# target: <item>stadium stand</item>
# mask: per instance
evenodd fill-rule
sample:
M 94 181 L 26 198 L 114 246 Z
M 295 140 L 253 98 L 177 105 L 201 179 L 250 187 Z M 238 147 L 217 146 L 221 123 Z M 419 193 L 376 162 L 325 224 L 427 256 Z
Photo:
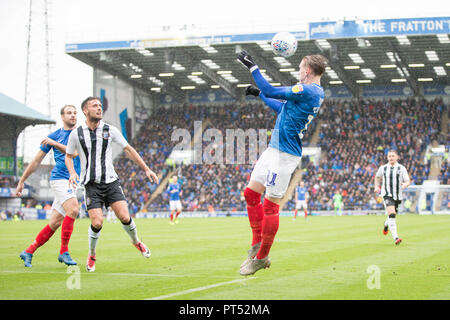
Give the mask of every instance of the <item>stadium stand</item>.
M 340 191 L 344 197 L 344 207 L 354 209 L 374 209 L 381 206 L 376 201 L 373 191 L 373 177 L 378 166 L 386 161 L 386 154 L 389 149 L 397 149 L 401 158 L 400 162 L 408 168 L 413 184 L 421 184 L 429 175 L 431 165 L 424 162 L 424 153 L 427 145 L 446 138 L 440 135 L 441 113 L 446 107 L 440 99 L 429 101 L 411 98 L 385 101 L 359 100 L 326 100 L 321 109 L 319 117 L 321 125 L 317 126 L 318 121 L 313 121 L 304 140 L 304 145 L 308 145 L 317 128 L 317 144 L 322 150 L 321 162 L 316 166 L 307 156 L 302 159 L 302 177 L 308 186 L 311 197 L 309 203 L 311 210 L 331 210 L 333 193 Z M 241 103 L 237 105 L 198 106 L 188 105 L 165 107 L 156 110 L 154 114 L 142 128 L 133 143 L 144 158 L 154 169 L 163 178 L 175 169 L 183 188 L 182 203 L 185 210 L 194 211 L 228 210 L 233 211 L 245 210 L 245 202 L 242 195 L 242 191 L 249 179 L 253 165 L 248 163 L 248 153 L 245 164 L 200 164 L 182 165 L 168 164 L 166 160 L 177 141 L 171 141 L 171 132 L 177 128 L 187 128 L 193 133 L 193 121 L 208 119 L 210 124 L 204 130 L 214 127 L 225 134 L 226 130 L 239 128 L 246 130 L 250 128 L 271 129 L 276 118 L 271 110 L 260 103 Z M 155 211 L 168 211 L 168 194 L 162 191 L 148 204 L 148 199 L 157 187 L 147 182 L 142 172 L 122 155 L 117 162 L 119 175 L 124 183 L 124 191 L 129 199 L 134 213 L 140 210 Z M 440 179 L 449 179 L 447 162 L 440 171 Z M 294 203 L 290 198 L 284 209 L 289 210 L 293 209 Z M 203 141 L 204 149 L 211 141 Z M 246 140 L 246 151 L 249 146 Z M 181 113 L 185 116 L 177 117 Z

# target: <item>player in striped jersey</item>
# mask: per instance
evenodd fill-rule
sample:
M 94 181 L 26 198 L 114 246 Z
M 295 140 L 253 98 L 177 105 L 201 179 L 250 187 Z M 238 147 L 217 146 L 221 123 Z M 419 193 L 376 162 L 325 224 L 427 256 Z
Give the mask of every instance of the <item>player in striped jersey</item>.
M 380 167 L 376 173 L 375 182 L 375 192 L 383 197 L 386 213 L 388 216 L 384 223 L 383 234 L 387 235 L 389 229 L 396 245 L 400 244 L 403 240 L 397 235 L 396 215 L 398 212 L 398 207 L 401 203 L 403 190 L 410 185 L 410 179 L 407 171 L 405 167 L 398 163 L 398 153 L 394 150 L 390 150 L 387 155 L 388 163 Z
M 85 188 L 85 200 L 91 224 L 88 230 L 89 240 L 89 252 L 86 267 L 87 271 L 92 273 L 95 269 L 96 255 L 96 247 L 103 224 L 103 212 L 102 208 L 110 206 L 122 224 L 123 228 L 131 239 L 133 244 L 141 253 L 144 257 L 149 258 L 151 253 L 147 246 L 138 238 L 136 225 L 129 213 L 127 202 L 119 181 L 118 176 L 114 169 L 112 155 L 112 143 L 114 142 L 120 145 L 129 158 L 143 169 L 150 182 L 159 183 L 159 179 L 153 171 L 149 168 L 141 157 L 131 145 L 125 139 L 117 128 L 102 121 L 103 115 L 102 105 L 100 99 L 96 97 L 89 97 L 82 102 L 82 109 L 87 121 L 73 130 L 69 136 L 66 152 L 66 165 L 70 174 L 69 183 L 75 186 L 80 182 Z M 73 166 L 73 156 L 77 150 L 79 154 L 81 163 L 81 177 L 76 173 Z

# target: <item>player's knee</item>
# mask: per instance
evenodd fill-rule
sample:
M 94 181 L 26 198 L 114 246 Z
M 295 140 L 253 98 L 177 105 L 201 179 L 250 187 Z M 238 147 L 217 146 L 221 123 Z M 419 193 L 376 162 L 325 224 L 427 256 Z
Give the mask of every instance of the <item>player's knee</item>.
M 62 221 L 57 220 L 55 221 L 50 221 L 49 223 L 49 227 L 54 231 L 55 231 L 61 226 L 62 222 Z
M 244 191 L 244 197 L 246 201 L 247 205 L 251 206 L 255 206 L 261 203 L 261 194 L 247 187 Z

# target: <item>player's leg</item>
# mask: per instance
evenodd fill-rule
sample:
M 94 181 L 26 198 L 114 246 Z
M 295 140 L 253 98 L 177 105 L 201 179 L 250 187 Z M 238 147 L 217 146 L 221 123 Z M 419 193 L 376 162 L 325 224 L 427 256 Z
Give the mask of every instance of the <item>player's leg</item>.
M 103 211 L 101 207 L 95 207 L 88 209 L 88 213 L 91 221 L 91 225 L 90 225 L 88 230 L 89 246 L 88 258 L 87 259 L 86 268 L 89 273 L 95 271 L 96 253 L 96 249 L 97 245 L 100 235 L 103 223 Z
M 151 254 L 150 250 L 148 248 L 144 243 L 139 240 L 137 233 L 137 226 L 132 218 L 129 213 L 127 202 L 124 200 L 120 200 L 109 204 L 121 223 L 123 228 L 130 238 L 133 244 L 141 253 L 144 257 L 149 258 Z
M 240 275 L 249 275 L 254 273 L 260 269 L 269 267 L 271 262 L 268 255 L 279 227 L 279 214 L 280 204 L 289 184 L 292 174 L 300 161 L 300 157 L 296 157 L 285 153 L 280 152 L 271 148 L 270 160 L 266 172 L 266 179 L 264 186 L 266 189 L 266 195 L 264 199 L 263 212 L 264 213 L 261 225 L 261 245 L 254 259 L 240 270 Z
M 63 262 L 67 265 L 76 265 L 77 263 L 71 258 L 69 253 L 68 246 L 73 230 L 75 219 L 77 218 L 79 211 L 79 207 L 75 192 L 72 189 L 68 188 L 68 182 L 65 180 L 55 180 L 59 183 L 57 185 L 53 185 L 52 188 L 54 190 L 58 189 L 58 192 L 55 193 L 62 204 L 58 206 L 57 210 L 61 213 L 64 217 L 61 228 L 61 241 L 60 254 L 58 258 L 58 262 Z
M 303 206 L 305 218 L 306 220 L 307 218 L 308 213 L 307 208 L 307 204 L 306 199 L 303 203 L 302 208 Z
M 173 225 L 174 223 L 173 221 L 174 213 L 176 209 L 175 204 L 173 200 L 171 200 L 169 201 L 170 211 L 171 211 L 170 214 L 170 219 L 169 223 Z
M 179 222 L 178 219 L 179 214 L 180 216 L 182 209 L 181 202 L 182 201 L 178 200 L 176 202 L 176 213 L 174 218 L 174 222 L 177 223 Z
M 24 261 L 24 267 L 31 267 L 32 265 L 31 263 L 33 255 L 36 250 L 43 245 L 51 238 L 54 233 L 60 226 L 63 220 L 63 216 L 62 216 L 55 210 L 53 210 L 48 224 L 40 231 L 31 245 L 20 254 L 20 258 Z
M 244 197 L 246 201 L 247 210 L 248 216 L 249 221 L 252 232 L 252 239 L 251 246 L 247 253 L 248 253 L 246 260 L 241 264 L 240 268 L 244 267 L 247 264 L 255 257 L 259 249 L 261 244 L 262 232 L 262 222 L 264 215 L 263 207 L 261 201 L 261 196 L 265 189 L 264 185 L 259 182 L 254 180 L 250 180 L 249 184 L 244 191 Z

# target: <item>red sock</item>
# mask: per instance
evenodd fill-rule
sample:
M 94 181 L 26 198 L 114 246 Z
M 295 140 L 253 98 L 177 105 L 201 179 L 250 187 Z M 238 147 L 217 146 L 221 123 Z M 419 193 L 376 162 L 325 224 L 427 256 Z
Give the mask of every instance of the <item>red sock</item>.
M 244 196 L 246 200 L 247 204 L 247 208 L 248 216 L 253 235 L 252 240 L 252 246 L 257 243 L 261 242 L 262 236 L 261 231 L 262 233 L 262 221 L 264 216 L 263 207 L 261 203 L 261 194 L 254 191 L 248 188 L 246 188 L 244 192 Z
M 305 218 L 307 218 L 307 210 L 306 209 L 304 210 Z
M 176 219 L 178 217 L 181 212 L 178 212 L 177 210 L 175 217 Z
M 76 220 L 71 217 L 67 215 L 64 219 L 62 223 L 61 236 L 61 243 L 60 254 L 62 254 L 68 251 L 68 244 L 73 231 L 73 226 L 75 221 Z
M 34 241 L 25 251 L 32 254 L 36 251 L 37 247 L 38 248 L 47 242 L 54 233 L 54 232 L 50 227 L 49 225 L 46 225 L 39 233 Z
M 170 221 L 173 221 L 173 211 L 171 211 L 170 216 Z
M 257 259 L 262 259 L 266 257 L 269 253 L 270 249 L 272 245 L 279 226 L 279 205 L 265 198 L 263 207 L 264 211 L 264 217 L 262 223 L 262 242 L 259 251 L 256 256 Z
M 296 208 L 295 210 L 294 213 L 295 211 L 294 218 L 296 218 L 298 211 Z

